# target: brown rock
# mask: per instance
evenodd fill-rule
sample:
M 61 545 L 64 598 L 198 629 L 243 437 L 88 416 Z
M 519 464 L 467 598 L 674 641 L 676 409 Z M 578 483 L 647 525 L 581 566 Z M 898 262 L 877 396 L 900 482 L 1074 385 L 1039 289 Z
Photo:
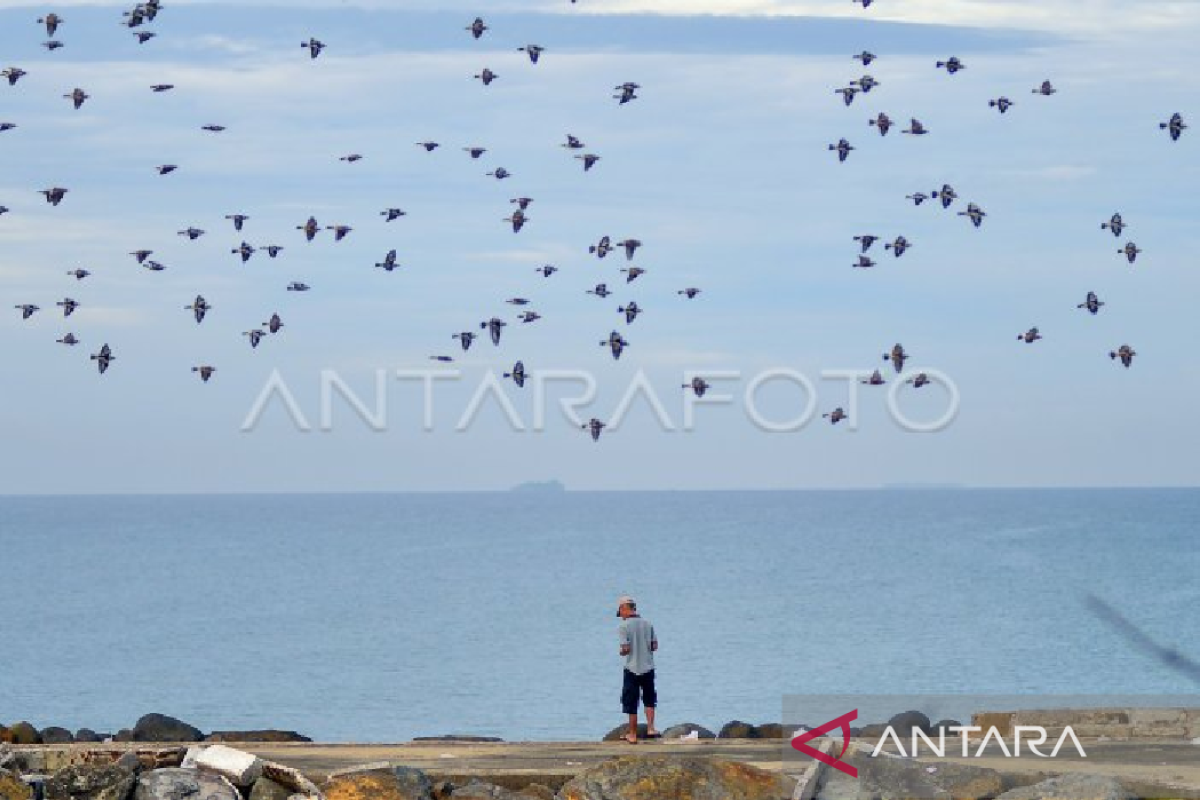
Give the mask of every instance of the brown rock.
M 13 724 L 10 729 L 11 743 L 21 745 L 32 745 L 41 743 L 40 737 L 37 730 L 28 722 L 23 721 Z
M 324 790 L 326 800 L 432 800 L 432 784 L 420 770 L 401 767 L 394 770 L 383 770 L 362 772 L 340 775 L 330 780 Z
M 10 729 L 0 723 L 0 743 L 12 743 L 12 735 Z
M 249 796 L 249 800 L 287 800 L 293 793 L 291 790 L 268 778 L 259 778 L 254 784 Z
M 629 731 L 629 727 L 627 723 L 618 726 L 609 731 L 603 738 L 602 741 L 622 741 Z M 638 735 L 639 739 L 645 738 L 647 733 L 647 727 L 645 723 L 639 723 L 637 727 Z
M 0 800 L 31 800 L 33 794 L 31 788 L 27 785 L 16 775 L 5 770 L 0 770 Z
M 567 783 L 559 793 L 560 800 L 658 800 L 665 797 L 674 800 L 726 800 L 731 797 L 740 800 L 776 800 L 784 793 L 780 776 L 742 763 L 696 757 L 625 756 L 616 758 L 589 769 Z
M 75 740 L 73 734 L 64 728 L 56 726 L 48 726 L 39 733 L 43 744 L 72 744 Z
M 473 781 L 453 791 L 450 796 L 454 800 L 524 800 L 529 796 L 520 794 L 505 788 L 481 781 Z
M 718 738 L 727 739 L 749 739 L 758 738 L 757 729 L 754 725 L 737 720 L 735 720 L 723 725 L 718 734 Z
M 546 785 L 537 783 L 532 783 L 520 790 L 517 794 L 529 797 L 535 800 L 556 800 L 556 793 Z

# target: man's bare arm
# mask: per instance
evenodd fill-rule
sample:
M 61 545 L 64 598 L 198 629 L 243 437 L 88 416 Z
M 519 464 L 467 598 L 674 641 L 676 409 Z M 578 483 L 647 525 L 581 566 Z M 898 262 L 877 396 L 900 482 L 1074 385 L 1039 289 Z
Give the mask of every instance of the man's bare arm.
M 631 646 L 627 644 L 623 644 L 620 648 L 620 656 L 628 656 L 631 651 Z

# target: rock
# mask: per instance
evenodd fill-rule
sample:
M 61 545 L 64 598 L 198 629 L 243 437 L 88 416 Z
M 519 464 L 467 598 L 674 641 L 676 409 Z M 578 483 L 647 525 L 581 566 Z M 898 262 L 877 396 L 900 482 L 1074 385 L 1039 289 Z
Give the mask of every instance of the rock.
M 250 787 L 262 774 L 263 767 L 260 758 L 243 751 L 223 745 L 218 744 L 203 749 L 194 757 L 195 764 L 198 769 L 216 773 L 223 776 L 237 787 Z
M 735 720 L 725 724 L 720 730 L 718 734 L 718 738 L 727 739 L 751 739 L 758 738 L 757 734 L 757 730 L 754 725 L 740 721 Z
M 288 800 L 292 793 L 290 789 L 266 777 L 257 779 L 254 784 L 249 796 L 249 800 Z
M 944 719 L 930 725 L 930 734 L 936 734 L 941 730 L 945 730 L 947 737 L 958 736 L 962 734 L 950 730 L 950 728 L 961 727 L 961 723 L 956 720 L 950 719 Z
M 777 800 L 781 794 L 781 780 L 779 775 L 742 763 L 695 757 L 622 756 L 600 764 L 585 771 L 564 785 L 559 794 L 560 800 L 629 800 L 633 798 L 670 798 L 674 800 Z
M 113 742 L 128 743 L 135 741 L 133 731 L 129 729 L 121 729 L 113 738 Z
M 950 762 L 927 764 L 905 759 L 882 756 L 873 758 L 864 753 L 857 753 L 846 760 L 858 769 L 857 796 L 866 800 L 906 800 L 911 797 L 926 800 L 989 800 L 1003 792 L 1004 785 L 1002 775 L 995 770 Z
M 122 767 L 136 774 L 140 773 L 143 769 L 143 765 L 137 754 L 131 751 L 127 751 L 120 756 L 115 763 L 117 766 Z
M 756 738 L 765 739 L 790 739 L 791 735 L 792 729 L 785 730 L 784 726 L 779 723 L 766 723 L 755 727 Z
M 31 800 L 33 793 L 30 787 L 22 781 L 18 775 L 0 768 L 0 800 Z
M 202 732 L 196 728 L 175 718 L 160 714 L 154 713 L 140 717 L 132 731 L 134 741 L 143 742 L 198 742 L 204 739 Z
M 104 741 L 102 737 L 94 731 L 88 728 L 81 728 L 74 734 L 74 741 L 78 743 L 98 743 Z
M 529 795 L 522 795 L 505 788 L 481 781 L 473 780 L 468 784 L 453 791 L 450 796 L 455 800 L 525 800 Z
M 887 723 L 903 741 L 910 739 L 914 728 L 919 729 L 927 733 L 931 730 L 930 719 L 920 711 L 911 710 L 894 715 Z
M 537 783 L 531 783 L 517 792 L 518 796 L 533 798 L 536 800 L 556 800 L 556 794 L 553 789 L 543 784 Z
M 45 800 L 126 800 L 130 797 L 136 779 L 132 772 L 126 769 L 111 765 L 104 766 L 83 764 L 71 766 L 54 773 L 45 784 Z
M 997 796 L 996 800 L 1127 800 L 1132 797 L 1115 778 L 1104 776 L 1077 774 L 1070 774 L 1047 780 L 1037 784 L 1011 790 Z
M 176 768 L 165 768 L 145 772 L 138 778 L 134 794 L 134 800 L 243 800 L 236 788 L 223 777 L 212 773 Z
M 22 721 L 12 725 L 9 730 L 10 739 L 11 743 L 19 745 L 33 745 L 41 743 L 38 731 L 28 722 Z
M 623 724 L 611 730 L 603 737 L 602 741 L 621 741 L 628 733 L 629 729 L 628 724 Z M 645 723 L 639 723 L 637 729 L 639 739 L 646 737 L 647 729 Z
M 16 755 L 12 748 L 8 744 L 0 743 L 0 769 L 5 770 L 12 769 L 16 769 Z
M 12 743 L 11 732 L 9 728 L 1 724 L 0 725 L 0 744 Z
M 309 742 L 313 740 L 294 731 L 266 729 L 267 730 L 235 731 L 216 731 L 210 734 L 204 739 L 208 742 L 227 743 L 274 743 Z
M 40 731 L 40 736 L 43 744 L 72 744 L 75 740 L 71 732 L 63 728 L 55 726 L 50 726 Z
M 689 734 L 696 732 L 699 739 L 712 739 L 716 738 L 716 734 L 700 725 L 693 723 L 684 723 L 666 728 L 662 733 L 664 739 L 676 739 Z
M 339 775 L 328 782 L 324 791 L 326 800 L 433 800 L 433 785 L 421 770 L 405 767 L 398 767 L 391 770 L 376 770 Z
M 874 740 L 880 738 L 886 732 L 888 725 L 877 723 L 866 725 L 859 729 L 853 734 L 858 738 Z

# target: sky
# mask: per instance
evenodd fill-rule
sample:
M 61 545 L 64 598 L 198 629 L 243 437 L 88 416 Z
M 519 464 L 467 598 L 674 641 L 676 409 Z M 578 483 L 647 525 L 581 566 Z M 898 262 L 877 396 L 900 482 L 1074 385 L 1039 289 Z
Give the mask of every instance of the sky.
M 1172 142 L 1157 125 L 1175 112 L 1197 121 L 1200 4 L 1192 2 L 998 2 L 878 0 L 868 8 L 840 0 L 503 0 L 499 2 L 168 2 L 143 46 L 119 23 L 125 4 L 60 2 L 62 50 L 44 50 L 43 6 L 0 1 L 0 60 L 30 73 L 0 97 L 0 174 L 0 332 L 5 354 L 0 493 L 223 492 L 491 490 L 553 477 L 578 490 L 860 488 L 928 483 L 979 486 L 1195 486 L 1200 480 L 1196 353 L 1198 131 Z M 465 353 L 452 336 L 496 315 L 508 321 L 498 348 L 483 336 Z M 600 261 L 587 250 L 603 235 L 644 243 L 631 262 L 619 251 Z M 296 228 L 309 217 L 354 228 L 341 243 L 324 230 L 311 245 Z M 949 210 L 904 199 L 946 183 L 962 198 Z M 846 107 L 834 90 L 868 71 L 881 84 Z M 562 144 L 571 132 L 602 158 L 588 173 Z M 285 327 L 252 350 L 243 334 L 275 313 Z M 880 368 L 888 385 L 874 388 L 822 375 Z M 230 251 L 242 242 L 285 247 L 274 261 L 260 251 L 244 265 Z M 878 235 L 872 270 L 853 269 L 862 233 Z M 684 382 L 707 375 L 712 402 L 689 407 Z M 945 376 L 945 383 L 888 393 L 920 369 Z M 506 223 L 516 196 L 534 197 L 520 234 Z M 587 379 L 596 391 L 571 421 L 558 402 L 581 393 Z M 882 357 L 897 341 L 912 355 L 902 377 Z M 953 416 L 934 431 L 905 430 L 887 398 L 917 424 Z M 618 362 L 599 343 L 616 329 L 630 344 Z M 104 376 L 88 357 L 106 342 L 118 357 Z M 200 293 L 213 307 L 201 326 L 183 309 Z M 882 139 L 866 121 L 882 110 L 900 124 Z M 521 389 L 501 377 L 519 359 L 534 379 Z M 167 270 L 146 272 L 128 253 L 148 248 Z M 543 319 L 523 325 L 510 298 L 525 297 Z M 979 230 L 958 214 L 970 200 L 988 212 Z M 1118 210 L 1130 227 L 1117 239 L 1099 226 Z M 612 87 L 636 81 L 639 99 L 619 106 Z M 1128 370 L 1107 355 L 1126 342 L 1138 352 Z M 594 417 L 609 424 L 596 443 L 576 424 Z M 71 190 L 56 209 L 36 192 L 54 185 Z M 1091 290 L 1106 303 L 1096 317 L 1076 308 Z M 840 164 L 827 146 L 845 136 L 856 149 Z M 913 246 L 898 259 L 882 246 L 901 233 Z M 1144 251 L 1132 267 L 1116 251 L 1131 239 Z M 477 42 L 463 29 L 479 14 L 491 28 Z M 967 66 L 953 77 L 934 65 L 954 54 Z M 78 112 L 62 96 L 78 86 L 91 96 Z M 299 44 L 313 35 L 328 46 L 316 61 Z M 791 431 L 764 430 L 802 417 L 811 400 L 811 420 Z M 547 48 L 536 66 L 517 48 L 532 42 Z M 913 116 L 931 131 L 921 138 L 899 132 Z M 645 312 L 629 325 L 618 310 L 633 299 Z M 1003 117 L 986 102 L 1003 94 L 1016 103 Z M 67 296 L 81 304 L 68 320 L 54 305 Z M 835 426 L 820 416 L 840 406 L 851 418 Z M 1027 346 L 1016 337 L 1034 325 L 1045 338 Z M 867 69 L 850 57 L 865 48 L 879 56 Z M 489 87 L 472 78 L 486 66 L 500 75 Z M 394 247 L 400 269 L 373 268 Z M 1030 92 L 1046 78 L 1059 90 L 1049 98 Z M 629 285 L 620 269 L 633 264 L 647 272 Z M 207 232 L 193 243 L 175 233 L 192 225 Z M 603 300 L 584 292 L 602 281 L 614 292 Z M 54 341 L 70 330 L 82 341 L 73 349 Z M 378 212 L 392 206 L 408 215 L 386 223 Z M 64 273 L 80 266 L 94 273 L 81 283 Z M 489 151 L 476 162 L 461 150 L 477 144 Z M 513 176 L 501 182 L 484 174 L 503 165 Z M 240 234 L 224 216 L 250 215 Z M 306 294 L 284 291 L 291 280 L 312 285 Z M 190 368 L 216 366 L 207 385 Z M 13 305 L 42 307 L 27 321 Z

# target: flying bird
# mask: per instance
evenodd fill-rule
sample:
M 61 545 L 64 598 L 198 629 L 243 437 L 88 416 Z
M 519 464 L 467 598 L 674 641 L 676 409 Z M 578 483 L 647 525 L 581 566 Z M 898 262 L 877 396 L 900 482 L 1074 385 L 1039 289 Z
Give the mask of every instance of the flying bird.
M 846 106 L 850 106 L 852 103 L 856 94 L 860 91 L 857 87 L 853 86 L 838 88 L 834 90 L 834 93 L 842 95 L 844 104 Z
M 1160 128 L 1168 131 L 1172 141 L 1177 141 L 1181 135 L 1182 131 L 1188 127 L 1184 122 L 1180 113 L 1175 112 L 1167 122 L 1158 124 Z
M 310 59 L 315 60 L 326 46 L 324 43 L 314 38 L 310 38 L 307 42 L 302 42 L 300 46 L 309 49 Z
M 829 419 L 831 424 L 835 425 L 847 418 L 847 416 L 842 407 L 837 407 L 831 412 L 822 414 L 823 418 Z
M 917 206 L 919 206 L 930 197 L 922 192 L 917 192 L 910 195 L 906 195 L 905 198 L 910 200 Z
M 392 271 L 398 267 L 397 260 L 397 250 L 391 249 L 385 256 L 383 261 L 375 264 L 375 268 L 381 268 L 388 272 Z
M 349 163 L 354 163 L 358 161 L 362 160 L 363 156 L 361 154 L 353 153 L 345 156 L 340 157 L 339 160 Z
M 829 150 L 837 152 L 839 162 L 845 162 L 850 152 L 855 149 L 845 138 L 841 138 L 836 145 L 832 144 L 827 145 Z
M 207 313 L 211 307 L 202 295 L 197 295 L 192 304 L 184 307 L 185 310 L 191 310 L 197 324 L 202 323 Z
M 163 93 L 170 90 L 174 88 L 174 84 L 155 84 L 150 87 L 154 93 Z
M 986 214 L 979 206 L 972 202 L 968 204 L 967 211 L 957 212 L 959 215 L 968 217 L 974 226 L 979 229 Z
M 58 206 L 65 197 L 66 193 L 70 190 L 60 187 L 53 187 L 50 189 L 38 192 L 42 194 L 46 197 L 47 202 L 53 206 Z
M 929 384 L 930 380 L 926 372 L 922 372 L 911 378 L 905 381 L 906 384 L 911 385 L 916 389 L 922 388 L 924 386 Z
M 519 388 L 524 387 L 526 376 L 525 368 L 522 361 L 517 361 L 512 368 L 512 370 L 503 374 L 503 377 L 512 379 Z
M 154 251 L 150 250 L 140 250 L 129 253 L 136 259 L 138 264 L 143 264 L 150 255 L 152 255 Z
M 510 222 L 514 233 L 518 233 L 522 228 L 527 220 L 525 213 L 519 208 L 514 211 L 510 217 L 504 218 L 504 221 Z
M 850 81 L 850 86 L 859 88 L 864 94 L 869 92 L 875 87 L 882 84 L 869 74 L 864 74 L 860 79 Z
M 79 339 L 74 334 L 69 332 L 62 338 L 56 340 L 56 342 L 64 345 L 73 346 L 79 344 Z
M 340 242 L 354 229 L 350 226 L 342 224 L 326 226 L 326 229 L 334 231 L 334 238 L 335 242 Z
M 696 376 L 688 383 L 683 384 L 682 388 L 687 389 L 691 389 L 696 397 L 702 398 L 710 387 L 709 383 L 705 381 L 702 377 Z
M 859 254 L 857 262 L 858 263 L 851 265 L 856 268 L 871 268 L 876 266 L 876 262 L 867 256 Z
M 582 155 L 576 155 L 575 158 L 583 161 L 584 171 L 587 172 L 600 160 L 600 156 L 593 154 L 584 154 Z
M 923 124 L 917 118 L 910 118 L 910 128 L 902 130 L 902 133 L 913 135 L 923 135 L 928 133 L 928 131 Z
M 499 77 L 498 74 L 494 73 L 490 68 L 484 68 L 481 73 L 474 75 L 474 78 L 482 81 L 483 85 L 488 86 L 494 80 Z
M 78 302 L 70 298 L 65 298 L 65 299 L 56 303 L 56 305 L 62 308 L 64 318 L 69 317 L 79 306 Z
M 860 381 L 861 384 L 875 386 L 883 385 L 886 383 L 880 371 L 877 368 L 869 377 Z
M 1077 305 L 1077 308 L 1085 309 L 1093 315 L 1097 314 L 1101 306 L 1106 304 L 1102 301 L 1101 302 L 1095 292 L 1089 291 L 1084 302 Z
M 194 366 L 191 368 L 192 372 L 199 373 L 199 377 L 201 378 L 202 382 L 206 383 L 209 381 L 216 369 L 215 367 L 207 365 L 201 366 Z
M 231 253 L 240 255 L 242 263 L 246 263 L 257 249 L 244 241 L 240 245 L 240 246 L 231 250 Z
M 910 356 L 906 352 L 901 344 L 897 343 L 893 347 L 890 352 L 883 354 L 883 360 L 887 361 L 890 360 L 897 374 L 903 372 L 904 365 Z
M 22 311 L 22 319 L 25 320 L 29 319 L 34 313 L 41 309 L 39 306 L 32 304 L 20 304 L 13 307 Z
M 155 32 L 149 31 L 134 31 L 132 33 L 138 41 L 139 44 L 144 44 L 157 35 Z
M 65 46 L 63 43 L 57 40 L 51 40 L 43 43 L 42 44 L 47 50 L 52 52 Z
M 627 324 L 631 324 L 637 317 L 641 313 L 642 309 L 638 306 L 636 302 L 631 301 L 626 306 L 618 308 L 618 312 L 624 314 L 626 319 Z
M 943 184 L 940 190 L 934 191 L 930 195 L 935 199 L 940 199 L 943 208 L 948 209 L 958 197 L 953 187 L 948 184 Z
M 474 39 L 478 40 L 488 28 L 488 27 L 480 17 L 476 17 L 474 21 L 464 29 L 471 33 Z
M 884 247 L 891 250 L 894 256 L 898 258 L 903 255 L 910 245 L 907 239 L 901 235 L 896 238 L 893 242 L 885 243 Z
M 64 94 L 63 97 L 72 101 L 74 109 L 78 110 L 90 96 L 82 88 L 76 88 L 70 93 Z
M 311 287 L 307 284 L 302 282 L 292 282 L 286 287 L 287 291 L 300 292 L 304 292 L 309 291 Z
M 252 349 L 256 349 L 264 335 L 264 331 L 257 329 L 253 329 L 248 331 L 243 332 L 243 335 L 248 337 L 249 343 Z
M 1006 113 L 1013 104 L 1011 100 L 1006 97 L 1002 96 L 993 100 L 989 100 L 989 106 L 997 109 L 1002 114 Z
M 178 169 L 178 165 L 168 164 L 156 166 L 156 170 L 159 175 L 166 175 L 172 173 Z
M 869 66 L 877 57 L 876 55 L 868 51 L 865 50 L 860 53 L 853 56 L 853 58 L 860 61 L 864 67 Z
M 20 78 L 28 74 L 25 70 L 17 67 L 9 67 L 0 72 L 0 76 L 6 78 L 10 86 L 15 86 Z
M 559 146 L 569 149 L 583 149 L 585 145 L 577 136 L 568 133 L 566 136 L 567 142 Z
M 53 38 L 58 28 L 65 20 L 55 13 L 51 12 L 44 17 L 37 20 L 38 24 L 44 24 L 47 32 L 48 37 Z
M 263 324 L 271 334 L 277 334 L 284 325 L 279 314 L 277 313 L 273 313 L 269 320 Z
M 475 333 L 468 331 L 454 334 L 451 337 L 459 340 L 463 351 L 467 351 L 470 347 L 476 337 Z
M 635 267 L 623 268 L 620 271 L 627 274 L 626 282 L 630 283 L 640 276 L 645 274 L 646 270 L 642 268 L 634 266 Z
M 541 55 L 545 48 L 535 44 L 529 44 L 518 48 L 518 52 L 526 52 L 532 64 L 537 64 Z
M 509 202 L 518 205 L 521 211 L 527 210 L 529 205 L 534 202 L 533 198 L 525 197 L 520 197 L 516 198 L 512 198 Z
M 1047 96 L 1053 95 L 1057 91 L 1053 86 L 1049 80 L 1044 80 L 1040 85 L 1040 86 L 1032 90 L 1032 93 Z
M 541 315 L 533 311 L 527 311 L 518 315 L 518 319 L 523 323 L 531 323 L 541 318 Z
M 297 226 L 297 230 L 302 230 L 305 234 L 307 241 L 311 242 L 319 231 L 320 227 L 315 217 L 310 217 L 303 226 Z
M 1126 226 L 1120 213 L 1114 213 L 1108 222 L 1100 224 L 1101 229 L 1107 229 L 1111 231 L 1115 237 L 1120 237 L 1122 232 Z
M 386 222 L 391 222 L 401 217 L 406 215 L 406 212 L 398 208 L 390 208 L 380 212 L 381 216 L 384 216 Z
M 91 274 L 87 269 L 77 268 L 77 269 L 69 271 L 65 274 L 74 277 L 78 280 L 82 280 Z
M 98 353 L 93 354 L 89 357 L 97 363 L 99 373 L 103 375 L 107 370 L 110 365 L 116 358 L 113 354 L 109 345 L 104 343 Z
M 431 141 L 425 141 L 416 143 L 416 145 L 424 148 L 427 152 L 431 152 L 440 146 L 439 142 Z
M 534 270 L 537 272 L 540 272 L 543 276 L 548 278 L 553 274 L 558 271 L 558 268 L 552 265 L 545 265 Z
M 504 167 L 499 167 L 485 174 L 488 176 L 493 177 L 498 180 L 502 180 L 512 176 Z
M 598 441 L 599 438 L 606 424 L 596 418 L 592 418 L 589 422 L 582 425 L 582 428 L 589 431 L 593 441 Z
M 948 74 L 952 75 L 957 73 L 960 69 L 965 69 L 965 66 L 958 57 L 953 56 L 945 61 L 936 61 L 936 67 L 940 69 L 944 68 Z
M 1032 327 L 1023 334 L 1017 336 L 1017 341 L 1022 341 L 1027 344 L 1031 344 L 1043 338 L 1040 333 L 1038 327 Z
M 878 129 L 881 136 L 886 136 L 886 135 L 894 123 L 886 113 L 880 112 L 877 117 L 868 121 L 869 125 L 873 125 Z
M 206 233 L 204 230 L 193 227 L 189 227 L 176 233 L 181 236 L 186 236 L 189 240 L 194 241 Z
M 480 324 L 480 328 L 488 331 L 490 338 L 494 345 L 499 346 L 502 331 L 507 323 L 497 317 L 492 317 L 491 319 Z
M 632 260 L 637 249 L 642 245 L 641 240 L 630 238 L 616 243 L 616 246 L 624 248 L 628 261 Z
M 619 360 L 624 348 L 628 346 L 628 342 L 622 337 L 618 331 L 614 330 L 607 339 L 600 342 L 600 345 L 609 347 L 614 360 Z
M 702 291 L 698 288 L 690 287 L 678 291 L 677 293 L 684 296 L 688 299 L 693 299 Z
M 611 293 L 606 284 L 604 283 L 599 283 L 592 289 L 586 290 L 585 293 L 594 295 L 602 299 L 608 297 Z
M 469 153 L 472 159 L 477 159 L 487 152 L 487 149 L 482 147 L 464 147 L 463 150 L 468 153 Z
M 603 259 L 613 249 L 611 243 L 610 237 L 605 234 L 596 245 L 591 245 L 588 249 L 589 253 L 597 255 L 597 257 Z
M 1117 251 L 1119 254 L 1123 254 L 1126 258 L 1128 263 L 1132 264 L 1136 261 L 1137 255 L 1144 251 L 1138 248 L 1134 242 L 1130 241 L 1121 249 Z
M 1125 368 L 1129 368 L 1136 353 L 1129 345 L 1123 344 L 1115 351 L 1109 351 L 1110 359 L 1119 359 Z
M 273 259 L 277 257 L 280 252 L 284 249 L 286 249 L 282 246 L 276 245 L 270 245 L 263 247 L 267 252 L 269 257 Z
M 239 232 L 243 230 L 244 223 L 250 218 L 248 216 L 241 214 L 234 214 L 230 215 L 225 215 L 224 219 L 231 220 L 234 226 L 235 230 Z

